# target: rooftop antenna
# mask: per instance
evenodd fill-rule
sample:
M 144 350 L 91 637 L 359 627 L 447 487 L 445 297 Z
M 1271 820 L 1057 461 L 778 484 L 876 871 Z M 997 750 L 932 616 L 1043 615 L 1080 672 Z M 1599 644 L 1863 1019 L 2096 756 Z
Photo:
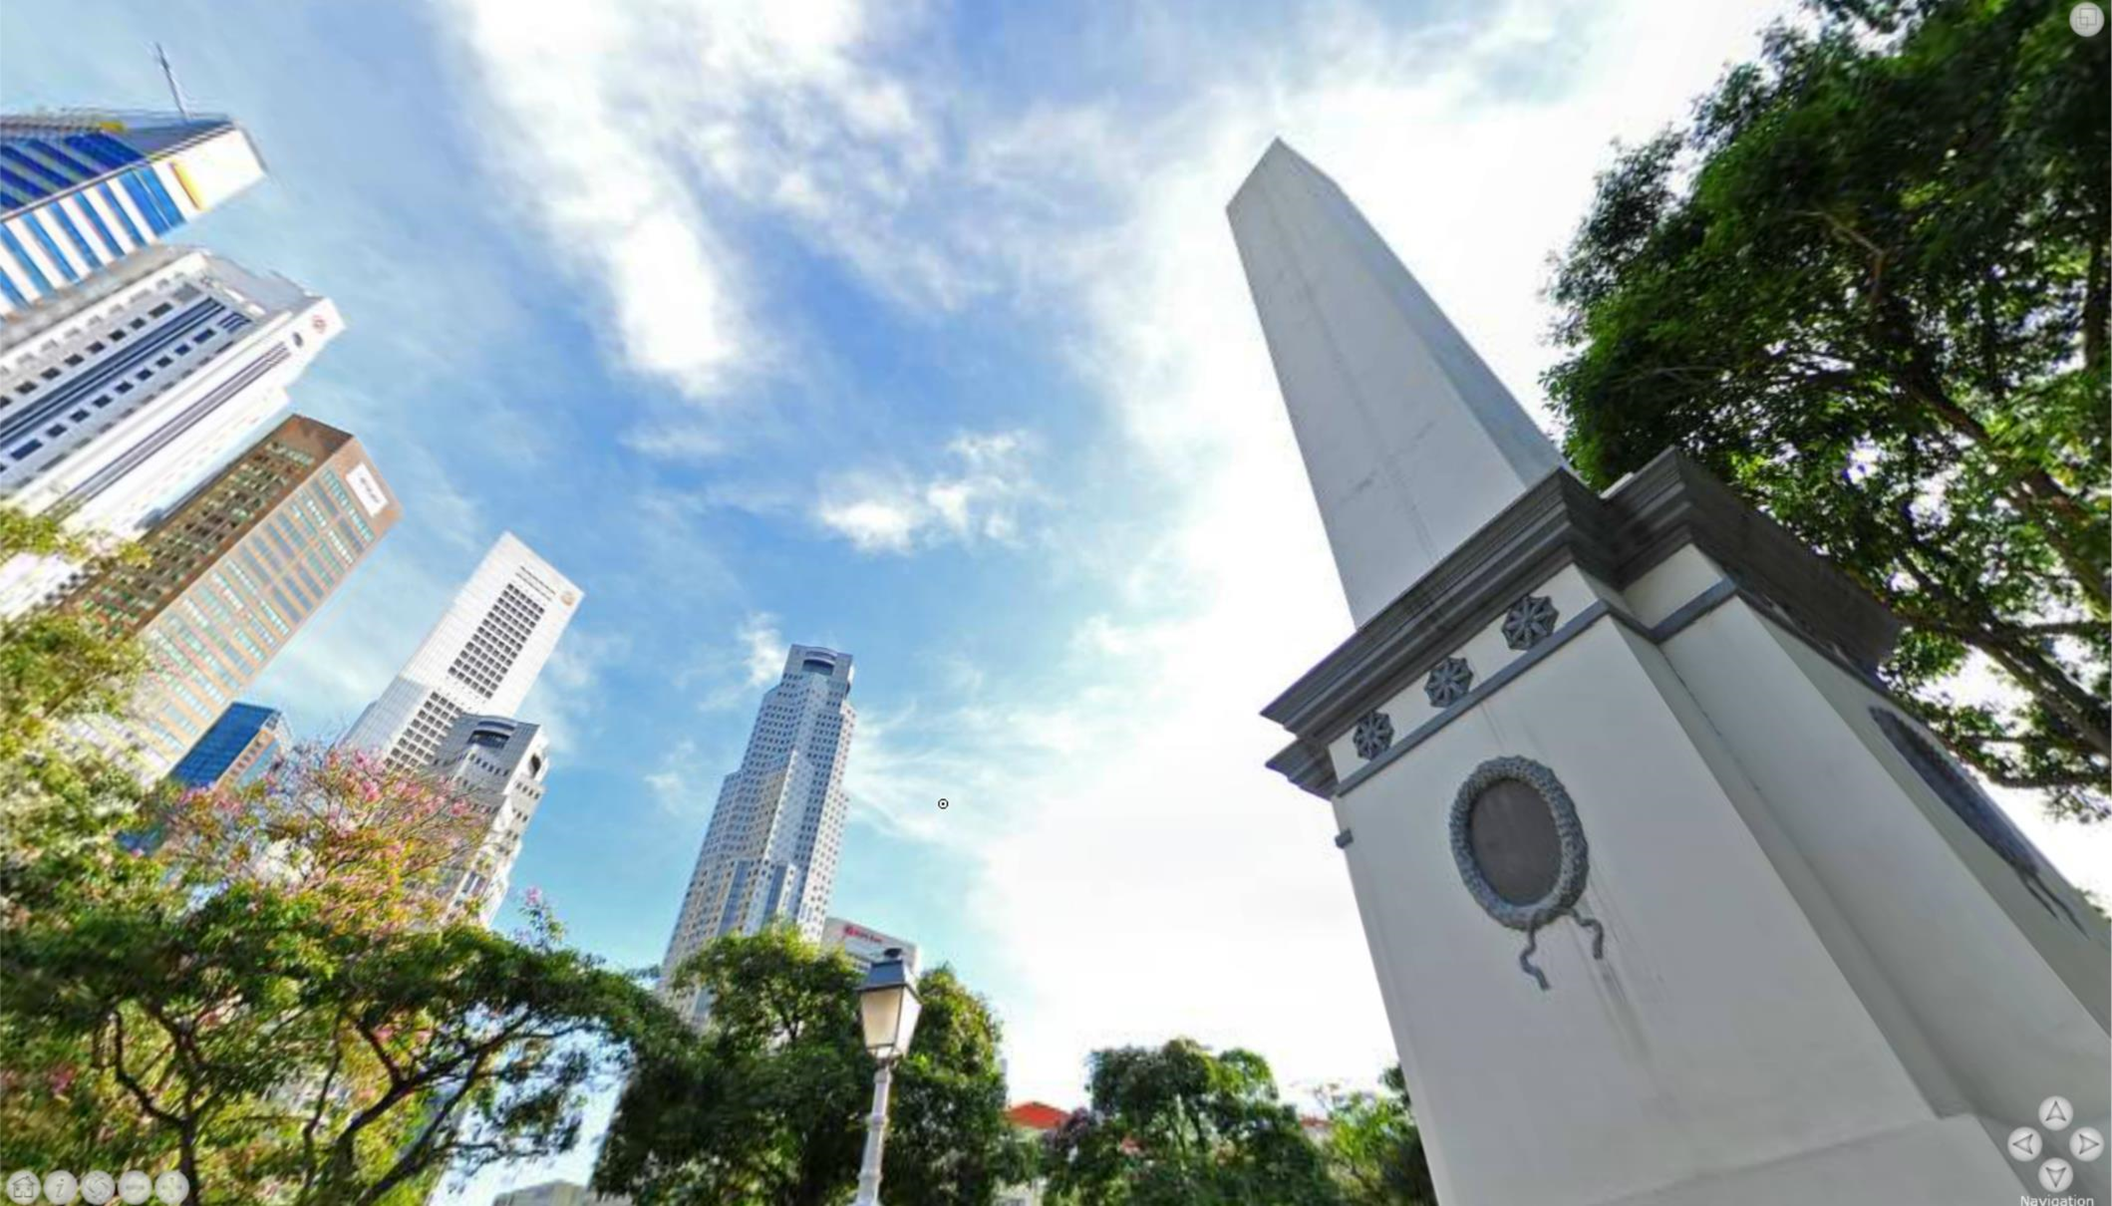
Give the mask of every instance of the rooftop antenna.
M 179 115 L 187 120 L 188 113 L 181 89 L 176 78 L 172 65 L 161 44 L 157 41 L 154 45 L 157 61 L 162 69 L 170 92 Z

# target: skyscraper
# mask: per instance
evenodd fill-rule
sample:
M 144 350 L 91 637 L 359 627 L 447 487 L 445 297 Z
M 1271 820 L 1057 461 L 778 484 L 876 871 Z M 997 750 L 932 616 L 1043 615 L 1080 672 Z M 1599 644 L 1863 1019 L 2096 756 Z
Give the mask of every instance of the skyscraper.
M 333 304 L 282 278 L 257 276 L 224 259 L 187 248 L 149 248 L 0 331 L 0 499 L 34 514 L 63 506 L 72 531 L 121 539 L 136 537 L 156 513 L 251 439 L 287 404 L 286 389 L 343 325 Z M 73 571 L 63 560 L 21 556 L 0 568 L 0 615 L 16 614 L 48 598 Z
M 819 939 L 826 918 L 847 807 L 843 780 L 856 714 L 846 698 L 852 684 L 852 656 L 821 648 L 793 645 L 780 681 L 766 693 L 740 766 L 723 782 L 662 968 L 663 982 L 682 962 L 711 940 L 727 933 L 752 933 L 774 919 L 791 920 L 808 939 Z M 673 1002 L 692 1022 L 700 1022 L 709 1003 L 688 993 Z
M 281 710 L 236 701 L 223 713 L 169 773 L 171 779 L 190 787 L 204 788 L 249 782 L 268 772 L 277 758 L 290 750 L 293 740 Z
M 0 116 L 0 320 L 14 319 L 39 302 L 111 266 L 264 176 L 263 164 L 245 132 L 226 117 L 83 112 Z
M 354 436 L 297 414 L 288 418 L 156 523 L 142 540 L 144 562 L 111 566 L 78 585 L 65 605 L 103 618 L 118 631 L 137 633 L 154 665 L 126 716 L 95 723 L 106 744 L 133 750 L 146 773 L 157 778 L 187 752 L 400 517 L 398 506 Z
M 430 765 L 459 718 L 467 714 L 509 716 L 518 710 L 580 603 L 580 589 L 511 533 L 502 534 L 396 678 L 345 734 L 344 744 L 378 750 L 394 767 L 422 770 Z
M 452 892 L 453 900 L 488 925 L 505 898 L 524 833 L 543 796 L 548 769 L 547 742 L 539 726 L 502 716 L 462 715 L 443 739 L 432 766 L 435 774 L 452 782 L 481 812 L 488 828 L 471 866 L 461 869 Z

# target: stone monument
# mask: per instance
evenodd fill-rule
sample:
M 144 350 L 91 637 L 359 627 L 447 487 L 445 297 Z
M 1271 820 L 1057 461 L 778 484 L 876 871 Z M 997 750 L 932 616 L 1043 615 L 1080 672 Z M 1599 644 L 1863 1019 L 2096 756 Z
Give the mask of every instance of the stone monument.
M 1232 229 L 1355 624 L 1355 633 L 1264 710 L 1296 737 L 1269 765 L 1331 805 L 1395 1041 L 1445 1206 L 1755 1206 L 1914 1202 L 2006 1206 L 2070 1177 L 2069 1194 L 2107 1201 L 2107 1160 L 2080 1155 L 2107 1130 L 2112 954 L 2105 923 L 1875 678 L 1899 623 L 1839 571 L 1686 460 L 1669 452 L 1601 494 L 1586 487 L 1332 181 L 1279 141 L 1270 147 L 1228 206 Z M 2060 1127 L 2038 1120 L 2050 1098 L 2069 1106 Z M 2035 1157 L 2011 1144 L 2021 1127 L 2040 1137 Z

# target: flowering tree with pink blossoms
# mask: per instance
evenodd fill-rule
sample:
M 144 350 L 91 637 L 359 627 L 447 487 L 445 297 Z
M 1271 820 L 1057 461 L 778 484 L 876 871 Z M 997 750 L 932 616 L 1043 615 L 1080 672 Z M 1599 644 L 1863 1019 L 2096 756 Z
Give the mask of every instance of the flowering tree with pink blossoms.
M 178 1167 L 192 1180 L 194 1201 L 339 1206 L 421 1201 L 444 1171 L 553 1154 L 575 1141 L 585 1094 L 619 1074 L 633 1053 L 680 1042 L 683 1027 L 640 983 L 562 945 L 562 929 L 540 892 L 528 893 L 526 930 L 509 939 L 470 923 L 451 902 L 454 885 L 475 863 L 487 819 L 470 799 L 426 775 L 392 769 L 365 753 L 304 748 L 249 785 L 185 793 L 149 812 L 115 813 L 98 839 L 51 844 L 23 854 L 27 907 L 0 921 L 0 1167 Z M 158 836 L 150 853 L 126 853 L 118 831 Z
M 450 783 L 419 772 L 394 769 L 369 751 L 308 747 L 292 753 L 255 782 L 189 792 L 174 801 L 161 827 L 166 835 L 163 859 L 195 883 L 258 883 L 315 900 L 331 917 L 362 917 L 370 927 L 391 929 L 439 923 L 449 917 L 454 887 L 467 870 L 475 869 L 488 817 L 476 802 Z

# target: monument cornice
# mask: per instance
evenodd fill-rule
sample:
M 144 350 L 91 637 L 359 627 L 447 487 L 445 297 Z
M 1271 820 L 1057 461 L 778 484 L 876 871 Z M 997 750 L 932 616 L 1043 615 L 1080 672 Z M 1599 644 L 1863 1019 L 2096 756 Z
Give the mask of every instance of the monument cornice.
M 1826 652 L 1868 674 L 1890 653 L 1900 622 L 1848 577 L 1676 450 L 1667 450 L 1602 496 L 1593 492 L 1564 467 L 1532 486 L 1262 710 L 1299 739 L 1268 763 L 1310 793 L 1332 794 L 1335 777 L 1326 745 L 1361 715 L 1412 686 L 1436 663 L 1565 566 L 1571 565 L 1616 588 L 1624 588 L 1683 547 L 1693 546 L 1717 563 L 1741 591 L 1763 598 Z

